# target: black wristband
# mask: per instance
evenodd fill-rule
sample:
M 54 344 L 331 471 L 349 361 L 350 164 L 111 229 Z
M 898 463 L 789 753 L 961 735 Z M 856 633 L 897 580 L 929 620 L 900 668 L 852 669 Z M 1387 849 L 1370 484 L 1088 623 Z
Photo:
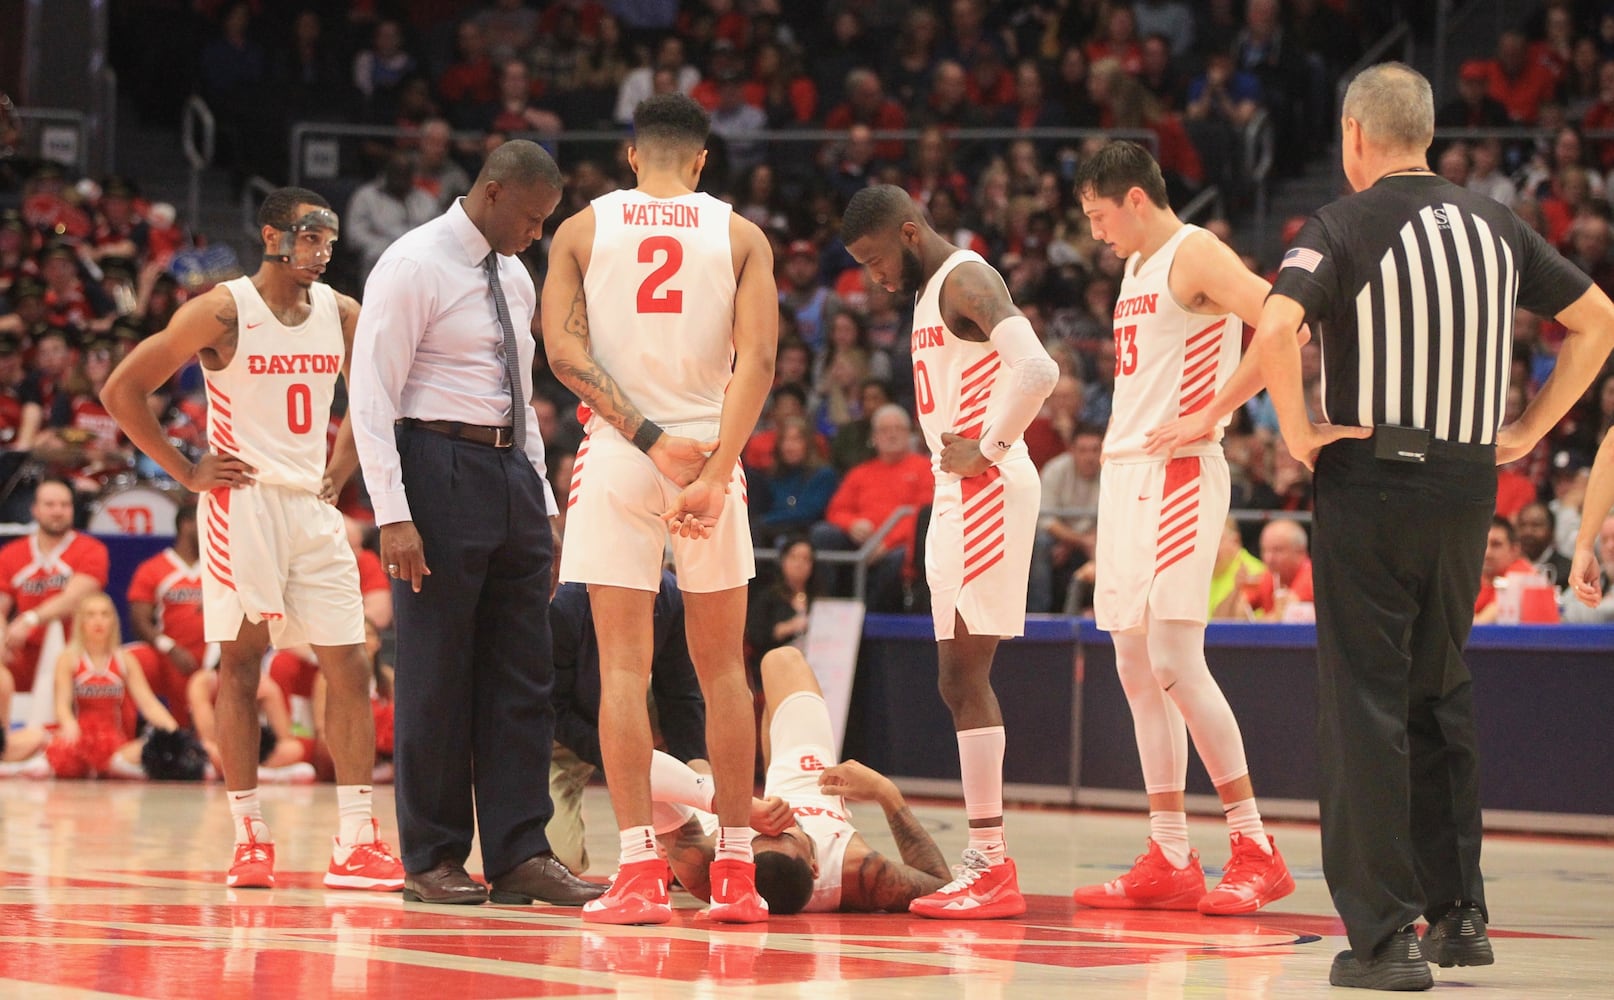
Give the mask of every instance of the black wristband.
M 647 452 L 664 434 L 663 430 L 657 425 L 644 418 L 632 438 L 632 443 L 643 452 Z

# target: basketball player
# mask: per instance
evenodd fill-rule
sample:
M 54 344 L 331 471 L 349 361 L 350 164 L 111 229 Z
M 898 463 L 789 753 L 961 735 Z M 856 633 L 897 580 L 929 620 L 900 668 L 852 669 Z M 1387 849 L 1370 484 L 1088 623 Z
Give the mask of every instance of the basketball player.
M 934 460 L 935 492 L 925 552 L 938 648 L 939 687 L 955 721 L 970 834 L 958 877 L 932 894 L 913 900 L 909 912 L 936 918 L 975 919 L 1017 916 L 1025 911 L 1014 864 L 1005 854 L 1002 811 L 1003 720 L 989 676 L 999 638 L 1023 635 L 1028 575 L 1040 500 L 1040 482 L 1021 437 L 1058 380 L 1058 371 L 997 273 L 976 252 L 958 249 L 934 231 L 902 188 L 886 185 L 862 189 L 848 202 L 841 233 L 851 255 L 888 291 L 917 295 L 911 339 L 916 403 L 921 427 Z
M 760 830 L 753 843 L 756 854 L 758 891 L 767 899 L 771 915 L 804 912 L 907 912 L 912 901 L 938 889 L 950 878 L 945 860 L 931 836 L 915 818 L 897 787 L 887 778 L 857 761 L 838 762 L 829 714 L 814 673 L 799 649 L 786 646 L 769 651 L 760 662 L 766 705 L 762 730 L 766 772 L 765 799 L 757 803 L 760 812 L 782 799 L 789 815 Z M 670 755 L 656 753 L 651 776 L 659 807 L 705 808 L 711 792 L 703 777 Z M 882 807 L 901 859 L 893 860 L 874 850 L 852 824 L 846 801 L 875 801 Z
M 271 641 L 278 647 L 311 643 L 330 686 L 327 723 L 338 782 L 339 826 L 324 883 L 327 887 L 401 891 L 404 869 L 381 838 L 370 805 L 374 743 L 364 625 L 356 564 L 340 513 L 329 503 L 357 465 L 350 432 L 345 429 L 327 470 L 325 434 L 336 377 L 346 372 L 359 305 L 319 282 L 339 233 L 339 220 L 322 197 L 301 188 L 272 191 L 258 212 L 264 259 L 256 274 L 228 281 L 183 305 L 165 329 L 138 345 L 112 374 L 101 397 L 131 441 L 185 487 L 202 494 L 198 514 L 202 526 L 204 639 L 221 643 L 217 710 L 218 736 L 237 844 L 226 884 L 237 888 L 274 886 L 274 847 L 257 798 L 259 729 L 255 702 L 262 655 Z M 194 355 L 200 358 L 209 399 L 209 452 L 193 465 L 170 444 L 145 399 Z
M 652 743 L 645 700 L 653 646 L 652 614 L 669 526 L 691 655 L 707 707 L 706 737 L 720 823 L 709 916 L 724 923 L 765 921 L 767 906 L 755 890 L 749 821 L 754 757 L 753 706 L 741 656 L 748 584 L 754 569 L 740 456 L 772 383 L 779 311 L 770 246 L 760 229 L 714 198 L 694 191 L 705 162 L 710 120 L 697 103 L 677 93 L 654 96 L 638 105 L 628 157 L 639 185 L 603 196 L 561 226 L 554 239 L 542 301 L 545 346 L 551 369 L 591 410 L 571 481 L 560 580 L 587 583 L 601 660 L 600 751 L 621 837 L 620 870 L 609 892 L 584 906 L 585 922 L 658 923 L 669 920 L 666 862 L 657 851 L 649 782 Z
M 165 703 L 182 728 L 192 728 L 186 689 L 193 674 L 204 664 L 207 649 L 202 615 L 202 575 L 196 505 L 184 502 L 175 513 L 175 543 L 141 563 L 131 579 L 127 593 L 130 622 L 138 640 L 124 648 L 140 666 L 156 696 Z
M 1101 478 L 1095 609 L 1098 626 L 1112 633 L 1118 670 L 1131 710 L 1149 801 L 1151 834 L 1146 852 L 1126 875 L 1073 893 L 1082 905 L 1113 908 L 1197 909 L 1204 914 L 1248 913 L 1293 891 L 1294 881 L 1260 821 L 1237 722 L 1205 662 L 1204 638 L 1210 582 L 1229 503 L 1229 475 L 1219 440 L 1228 412 L 1253 394 L 1260 378 L 1252 363 L 1235 373 L 1244 321 L 1255 322 L 1270 287 L 1212 234 L 1181 222 L 1169 207 L 1160 169 L 1146 150 L 1132 142 L 1110 142 L 1082 164 L 1075 186 L 1094 236 L 1127 262 L 1115 314 L 1115 391 Z M 1184 798 L 1189 733 L 1222 800 L 1231 832 L 1232 855 L 1219 886 L 1208 894 L 1198 856 L 1189 846 Z M 1162 444 L 1164 457 L 1149 452 L 1151 429 L 1192 418 L 1203 422 L 1201 432 Z M 1213 425 L 1205 415 L 1220 388 L 1225 401 L 1243 393 Z

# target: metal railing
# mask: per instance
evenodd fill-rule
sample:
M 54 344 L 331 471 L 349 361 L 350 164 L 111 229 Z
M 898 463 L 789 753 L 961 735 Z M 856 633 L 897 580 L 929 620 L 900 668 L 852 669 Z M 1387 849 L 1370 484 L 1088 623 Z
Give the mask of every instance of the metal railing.
M 814 553 L 815 563 L 836 566 L 851 566 L 853 570 L 853 597 L 862 602 L 866 597 L 868 568 L 880 557 L 884 555 L 883 546 L 884 540 L 904 518 L 914 515 L 917 509 L 910 505 L 897 507 L 864 542 L 858 549 L 851 551 L 818 551 Z M 759 562 L 776 562 L 782 553 L 777 548 L 756 549 L 753 557 Z
M 101 169 L 103 174 L 112 174 L 115 170 L 116 159 L 118 78 L 114 69 L 108 64 L 101 70 L 100 79 L 102 87 L 100 98 L 100 111 L 97 115 L 96 126 L 101 156 Z
M 308 178 L 328 179 L 340 175 L 341 157 L 340 142 L 351 139 L 413 139 L 417 132 L 401 127 L 305 121 L 291 126 L 289 142 L 289 184 L 300 185 Z M 1044 128 L 1036 129 L 998 128 L 961 128 L 946 131 L 949 140 L 962 143 L 979 142 L 1006 142 L 1024 138 L 1039 142 L 1080 142 L 1094 138 L 1131 139 L 1158 154 L 1158 138 L 1152 130 L 1143 129 Z M 846 130 L 808 129 L 789 129 L 725 133 L 724 138 L 728 143 L 821 144 L 847 141 Z M 617 144 L 631 135 L 626 128 L 618 130 L 568 130 L 556 133 L 508 133 L 509 137 L 530 139 L 555 148 L 571 144 Z M 870 137 L 873 142 L 915 141 L 923 132 L 919 129 L 871 130 Z M 480 140 L 486 133 L 465 131 L 452 134 L 455 142 Z M 304 158 L 311 142 L 324 143 L 315 148 L 314 170 Z
M 1269 209 L 1268 179 L 1274 162 L 1275 129 L 1266 110 L 1259 110 L 1246 124 L 1241 135 L 1243 160 L 1254 186 L 1253 224 L 1255 236 L 1254 252 L 1257 258 L 1264 258 L 1268 234 L 1267 220 Z
M 30 150 L 41 158 L 70 166 L 80 175 L 87 173 L 89 162 L 89 129 L 85 113 L 73 109 L 32 107 L 16 107 L 13 112 L 23 125 L 22 148 Z
M 1517 126 L 1469 127 L 1456 126 L 1438 127 L 1434 130 L 1434 140 L 1439 141 L 1467 141 L 1496 139 L 1502 141 L 1551 141 L 1554 130 L 1522 125 Z M 1614 127 L 1578 131 L 1582 139 L 1588 142 L 1614 140 Z
M 1195 223 L 1203 215 L 1209 213 L 1212 218 L 1225 217 L 1225 205 L 1220 188 L 1213 184 L 1206 187 L 1197 194 L 1176 213 L 1183 222 Z
M 211 164 L 215 153 L 216 121 L 210 109 L 200 96 L 193 95 L 185 103 L 183 110 L 181 143 L 183 153 L 190 167 L 187 200 L 187 220 L 193 227 L 200 218 L 200 196 L 203 171 Z
M 274 184 L 262 176 L 254 175 L 245 181 L 240 198 L 240 216 L 243 235 L 257 245 L 260 238 L 260 230 L 257 224 L 257 210 L 261 200 L 277 188 Z

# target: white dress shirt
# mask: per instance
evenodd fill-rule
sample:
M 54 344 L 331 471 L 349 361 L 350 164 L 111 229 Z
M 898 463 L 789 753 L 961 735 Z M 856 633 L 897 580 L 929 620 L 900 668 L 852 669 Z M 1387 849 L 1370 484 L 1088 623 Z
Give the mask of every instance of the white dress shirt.
M 492 248 L 458 201 L 441 216 L 403 235 L 380 257 L 367 282 L 351 361 L 350 413 L 358 454 L 379 526 L 411 520 L 393 428 L 397 419 L 444 420 L 491 427 L 511 425 L 511 399 L 503 361 L 503 335 L 482 263 Z M 526 400 L 526 454 L 542 479 L 545 475 L 544 446 L 532 405 L 531 373 L 536 349 L 531 329 L 538 298 L 532 278 L 517 257 L 499 255 L 498 272 L 517 340 Z M 558 509 L 545 481 L 546 508 L 552 516 Z

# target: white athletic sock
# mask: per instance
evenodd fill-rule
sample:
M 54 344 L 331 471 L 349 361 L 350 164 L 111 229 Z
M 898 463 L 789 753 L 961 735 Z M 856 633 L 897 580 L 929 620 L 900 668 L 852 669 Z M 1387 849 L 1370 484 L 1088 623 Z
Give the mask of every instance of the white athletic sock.
M 660 856 L 657 845 L 655 831 L 650 825 L 626 828 L 620 831 L 619 867 L 634 863 L 657 860 Z
M 250 789 L 227 791 L 229 805 L 235 831 L 235 842 L 239 844 L 249 842 L 248 834 L 249 824 L 242 821 L 250 819 L 250 828 L 255 839 L 261 843 L 272 843 L 267 825 L 263 819 L 258 790 L 256 787 Z
M 1265 833 L 1255 799 L 1251 797 L 1224 806 L 1224 813 L 1231 831 L 1255 842 L 1268 854 L 1272 854 L 1272 845 Z
M 336 788 L 339 812 L 339 822 L 338 841 L 342 846 L 351 847 L 361 843 L 371 843 L 376 839 L 375 828 L 373 824 L 372 785 L 340 785 Z
M 970 827 L 968 831 L 968 846 L 985 856 L 990 864 L 996 865 L 1004 862 L 1006 856 L 1004 844 L 1003 827 L 1000 825 L 991 827 Z
M 962 731 L 956 733 L 967 816 L 969 820 L 996 819 L 1003 815 L 1002 794 L 1002 774 L 1006 739 L 1003 725 Z M 984 843 L 995 829 L 995 856 L 988 854 L 994 864 L 1002 862 L 1005 849 L 1001 823 L 998 827 L 982 828 Z M 972 848 L 976 846 L 976 828 L 970 831 Z
M 756 834 L 752 827 L 719 827 L 715 860 L 731 860 L 749 862 L 754 861 L 752 841 Z
M 1190 845 L 1186 812 L 1151 812 L 1149 817 L 1151 838 L 1171 864 L 1178 869 L 1188 866 L 1190 857 Z

